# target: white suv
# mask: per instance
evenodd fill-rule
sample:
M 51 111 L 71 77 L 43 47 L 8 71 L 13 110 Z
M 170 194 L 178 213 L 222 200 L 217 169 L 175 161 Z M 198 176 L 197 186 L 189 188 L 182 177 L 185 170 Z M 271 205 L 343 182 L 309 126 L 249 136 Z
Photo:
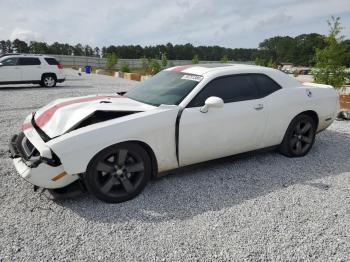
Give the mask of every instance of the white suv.
M 65 77 L 63 73 L 63 68 L 61 64 L 54 58 L 49 56 L 42 55 L 8 54 L 0 57 L 0 85 L 17 84 L 27 84 L 25 83 L 39 84 L 46 87 L 54 87 L 58 81 L 58 83 L 65 81 Z

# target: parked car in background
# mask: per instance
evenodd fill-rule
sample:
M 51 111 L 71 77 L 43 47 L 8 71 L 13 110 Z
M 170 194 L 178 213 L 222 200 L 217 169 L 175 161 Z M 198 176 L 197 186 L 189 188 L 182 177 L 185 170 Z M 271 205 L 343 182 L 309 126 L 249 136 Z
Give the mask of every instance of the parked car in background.
M 19 84 L 39 84 L 46 87 L 54 87 L 56 83 L 60 83 L 65 81 L 65 77 L 62 71 L 63 67 L 54 57 L 43 55 L 10 54 L 0 57 L 0 85 Z
M 337 94 L 332 86 L 307 83 L 302 84 L 281 71 L 265 67 L 231 64 L 200 64 L 169 68 L 162 71 L 125 94 L 115 94 L 59 99 L 28 115 L 19 134 L 11 137 L 10 150 L 14 165 L 22 178 L 37 186 L 59 191 L 77 181 L 82 183 L 96 197 L 107 202 L 120 202 L 128 200 L 140 193 L 150 179 L 166 171 L 201 162 L 263 148 L 277 148 L 283 154 L 289 157 L 301 157 L 307 154 L 312 147 L 316 134 L 330 126 L 336 117 L 339 107 Z

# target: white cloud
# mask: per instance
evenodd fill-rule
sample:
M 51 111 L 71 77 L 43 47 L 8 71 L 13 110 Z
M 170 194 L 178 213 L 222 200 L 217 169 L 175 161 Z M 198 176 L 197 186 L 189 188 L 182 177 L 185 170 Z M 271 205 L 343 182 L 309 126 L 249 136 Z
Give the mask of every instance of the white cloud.
M 174 0 L 148 0 L 138 1 L 108 0 L 101 1 L 91 0 L 62 0 L 58 1 L 36 0 L 17 1 L 5 0 L 0 0 L 0 24 L 1 29 L 0 40 L 11 38 L 20 38 L 27 41 L 34 40 L 43 40 L 51 43 L 57 41 L 73 44 L 77 43 L 102 46 L 129 44 L 138 44 L 142 45 L 172 43 L 185 43 L 189 42 L 195 45 L 218 45 L 230 47 L 257 47 L 260 42 L 269 37 L 279 35 L 295 35 L 314 32 L 326 34 L 328 29 L 326 21 L 332 15 L 341 16 L 345 36 L 350 39 L 350 9 L 349 0 L 285 0 Z
M 42 38 L 41 34 L 28 30 L 23 29 L 19 28 L 15 28 L 10 35 L 9 38 L 12 41 L 16 39 L 19 39 L 25 41 L 33 41 L 31 40 L 37 41 L 41 41 L 42 39 Z

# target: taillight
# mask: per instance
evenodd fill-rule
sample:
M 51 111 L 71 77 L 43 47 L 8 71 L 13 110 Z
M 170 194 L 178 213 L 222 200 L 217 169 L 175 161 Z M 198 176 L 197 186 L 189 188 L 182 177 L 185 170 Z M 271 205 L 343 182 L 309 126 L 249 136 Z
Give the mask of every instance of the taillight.
M 63 65 L 61 64 L 57 64 L 58 69 L 63 69 Z

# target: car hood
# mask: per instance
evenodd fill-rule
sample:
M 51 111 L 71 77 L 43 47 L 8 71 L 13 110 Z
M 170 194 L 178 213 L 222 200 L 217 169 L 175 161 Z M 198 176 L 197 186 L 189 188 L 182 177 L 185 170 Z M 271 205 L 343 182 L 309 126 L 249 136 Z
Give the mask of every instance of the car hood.
M 73 98 L 59 99 L 52 102 L 38 110 L 33 117 L 33 115 L 28 116 L 21 129 L 24 130 L 35 127 L 40 128 L 45 134 L 51 138 L 59 136 L 76 128 L 84 121 L 86 122 L 90 117 L 95 116 L 96 113 L 108 114 L 107 120 L 139 112 L 144 112 L 156 108 L 156 107 L 133 100 L 124 96 L 112 94 L 113 95 L 104 95 L 77 97 Z M 84 123 L 85 127 L 89 123 Z

